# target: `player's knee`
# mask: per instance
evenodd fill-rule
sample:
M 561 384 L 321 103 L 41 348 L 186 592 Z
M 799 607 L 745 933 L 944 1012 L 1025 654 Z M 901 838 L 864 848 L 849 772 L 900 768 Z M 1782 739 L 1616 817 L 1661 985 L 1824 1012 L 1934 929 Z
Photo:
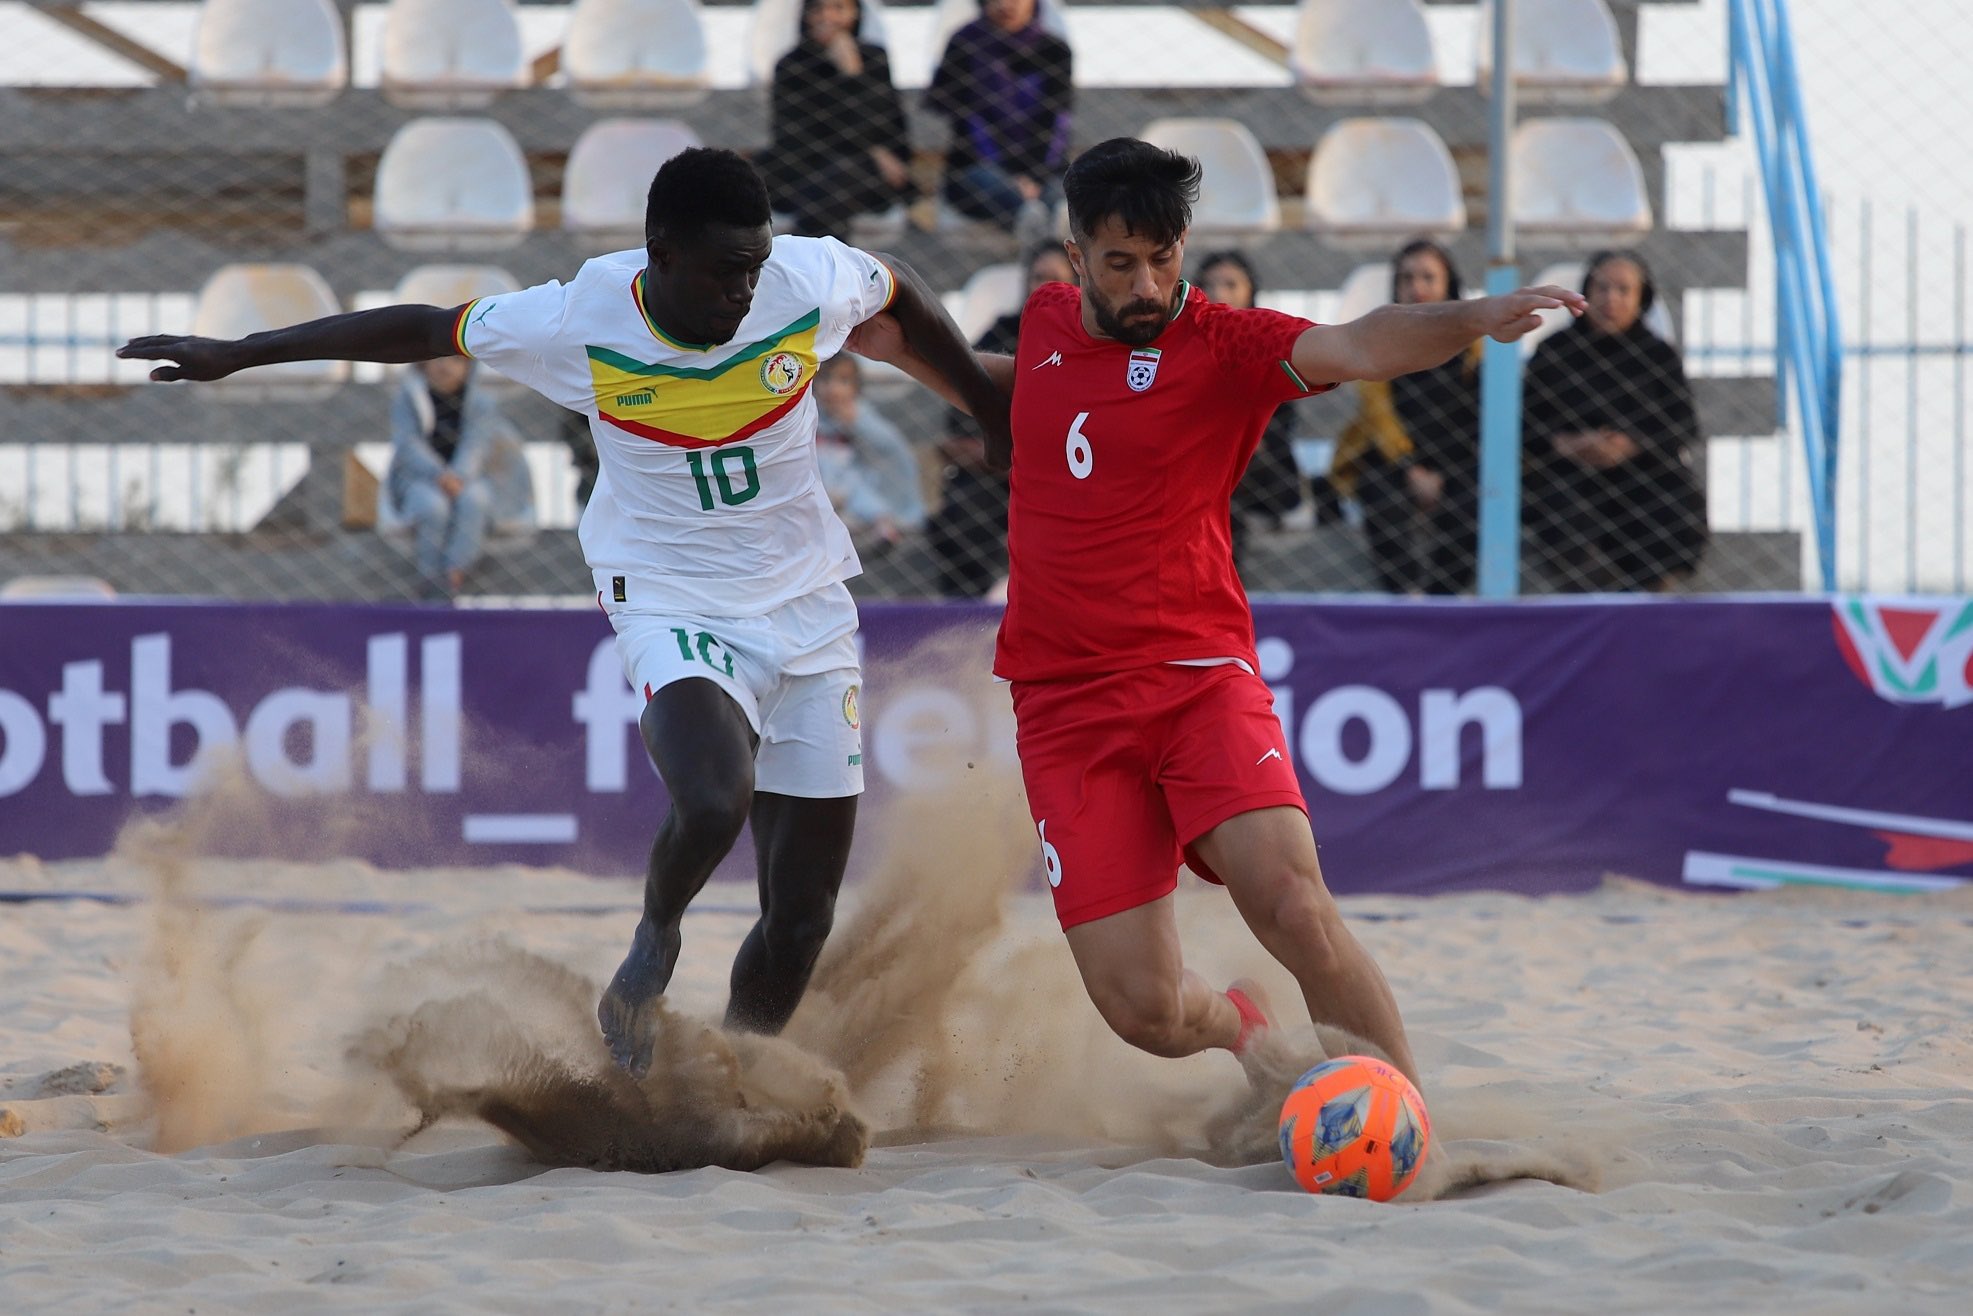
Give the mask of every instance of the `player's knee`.
M 833 928 L 834 900 L 830 899 L 791 911 L 775 910 L 763 922 L 763 934 L 773 952 L 792 961 L 811 962 L 819 953 Z
M 1178 1056 L 1188 1053 L 1181 1043 L 1184 1019 L 1182 999 L 1179 984 L 1141 978 L 1092 987 L 1091 996 L 1100 1013 L 1115 1034 L 1133 1047 L 1160 1056 Z
M 689 838 L 709 844 L 732 844 L 746 824 L 752 803 L 752 788 L 747 782 L 726 782 L 704 778 L 680 783 L 672 793 L 671 805 L 676 824 Z

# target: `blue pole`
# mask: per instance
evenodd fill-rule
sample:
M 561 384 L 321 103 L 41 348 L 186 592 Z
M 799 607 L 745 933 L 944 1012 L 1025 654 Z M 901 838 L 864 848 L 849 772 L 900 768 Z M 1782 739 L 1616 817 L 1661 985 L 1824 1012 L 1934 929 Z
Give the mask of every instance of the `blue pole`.
M 1482 365 L 1478 593 L 1486 598 L 1512 598 L 1519 592 L 1521 429 L 1521 350 L 1519 345 L 1487 341 Z M 1515 262 L 1510 153 L 1516 110 L 1513 71 L 1513 0 L 1496 0 L 1492 17 L 1492 73 L 1489 134 L 1488 266 L 1485 286 L 1489 296 L 1512 292 L 1520 283 Z

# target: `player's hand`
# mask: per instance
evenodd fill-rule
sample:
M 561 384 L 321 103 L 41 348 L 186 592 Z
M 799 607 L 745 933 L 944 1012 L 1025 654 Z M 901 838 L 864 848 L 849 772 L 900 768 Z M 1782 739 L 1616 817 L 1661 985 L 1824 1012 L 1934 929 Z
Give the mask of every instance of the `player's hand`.
M 894 315 L 883 311 L 853 328 L 844 344 L 848 351 L 874 361 L 894 363 L 908 351 L 901 324 Z
M 149 379 L 162 382 L 183 381 L 211 381 L 223 378 L 249 365 L 239 341 L 186 336 L 152 335 L 131 340 L 114 353 L 120 359 L 170 361 L 178 364 L 162 366 L 150 372 Z
M 1541 326 L 1540 311 L 1566 308 L 1574 317 L 1584 314 L 1587 300 L 1578 292 L 1554 284 L 1519 289 L 1511 293 L 1484 299 L 1478 304 L 1484 323 L 1483 334 L 1503 343 L 1514 342 Z

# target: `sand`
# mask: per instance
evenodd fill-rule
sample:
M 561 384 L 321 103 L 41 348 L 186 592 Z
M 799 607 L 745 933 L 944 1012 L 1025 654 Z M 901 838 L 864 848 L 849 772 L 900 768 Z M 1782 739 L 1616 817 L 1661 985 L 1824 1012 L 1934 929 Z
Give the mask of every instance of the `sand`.
M 1302 1195 L 1276 1163 L 1231 1164 L 1207 1126 L 1247 1094 L 1241 1069 L 1224 1054 L 1171 1063 L 1136 1055 L 1109 1037 L 1081 998 L 1044 899 L 1016 884 L 1025 847 L 911 845 L 852 891 L 815 991 L 790 1030 L 869 1131 L 859 1169 L 792 1165 L 647 1174 L 544 1167 L 483 1122 L 447 1118 L 408 1138 L 417 1116 L 376 1067 L 347 1061 L 350 1045 L 444 984 L 431 957 L 476 980 L 515 1031 L 499 1064 L 531 1065 L 567 1029 L 552 983 L 586 989 L 613 970 L 634 919 L 634 887 L 561 872 L 517 869 L 381 872 L 359 864 L 285 865 L 130 857 L 74 865 L 0 860 L 0 889 L 142 894 L 168 869 L 178 896 L 260 901 L 220 907 L 64 901 L 0 906 L 0 1286 L 4 1312 L 843 1310 L 1502 1312 L 1964 1310 L 1973 1261 L 1973 899 L 1794 892 L 1707 898 L 1614 880 L 1586 896 L 1357 898 L 1345 905 L 1405 1007 L 1447 1165 L 1542 1172 L 1580 1187 L 1524 1178 L 1389 1206 Z M 671 997 L 682 1025 L 718 1016 L 750 889 L 716 884 L 686 926 L 686 954 Z M 1262 967 L 1219 893 L 1188 885 L 1180 912 L 1194 963 L 1219 978 Z M 333 913 L 334 901 L 399 902 L 383 912 Z

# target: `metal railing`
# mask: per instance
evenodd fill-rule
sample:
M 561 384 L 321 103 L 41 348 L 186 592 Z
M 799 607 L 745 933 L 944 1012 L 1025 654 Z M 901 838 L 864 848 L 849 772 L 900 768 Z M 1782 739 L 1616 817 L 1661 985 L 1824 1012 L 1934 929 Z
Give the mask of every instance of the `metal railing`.
M 1834 273 L 1785 0 L 1729 0 L 1728 123 L 1738 123 L 1743 106 L 1751 123 L 1773 236 L 1777 282 L 1776 372 L 1778 400 L 1794 396 L 1804 445 L 1819 566 L 1824 588 L 1836 588 L 1835 494 L 1838 453 L 1843 347 Z

